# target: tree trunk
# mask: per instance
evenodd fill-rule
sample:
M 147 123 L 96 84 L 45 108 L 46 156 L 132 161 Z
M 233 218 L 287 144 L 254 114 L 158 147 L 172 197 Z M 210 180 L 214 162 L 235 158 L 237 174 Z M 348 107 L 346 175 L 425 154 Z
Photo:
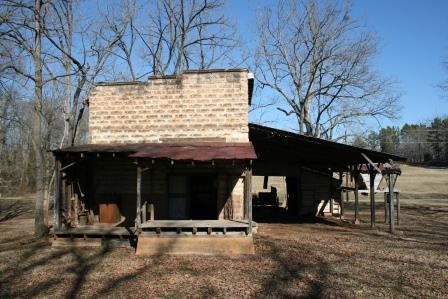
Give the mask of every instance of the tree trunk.
M 65 87 L 65 102 L 64 125 L 64 132 L 60 146 L 61 148 L 67 146 L 71 145 L 71 141 L 73 134 L 73 128 L 75 120 L 75 111 L 72 112 L 72 103 L 71 99 L 72 95 L 71 82 L 71 78 L 70 74 L 71 70 L 71 63 L 70 59 L 67 55 L 63 55 L 63 63 L 65 71 L 66 78 L 65 79 L 66 86 Z M 66 50 L 69 55 L 71 55 L 72 45 L 72 37 L 73 33 L 72 24 L 72 0 L 67 0 L 66 4 L 67 6 L 67 31 Z
M 43 86 L 42 77 L 41 36 L 42 32 L 41 12 L 42 0 L 35 0 L 35 36 L 34 34 L 35 41 L 34 62 L 35 84 L 35 97 L 34 114 L 33 141 L 36 163 L 36 191 L 35 214 L 35 224 L 34 222 L 35 234 L 38 237 L 42 237 L 46 235 L 48 231 L 48 226 L 45 219 L 44 206 L 45 192 L 44 188 L 45 172 L 45 164 L 43 143 L 42 136 L 42 90 Z

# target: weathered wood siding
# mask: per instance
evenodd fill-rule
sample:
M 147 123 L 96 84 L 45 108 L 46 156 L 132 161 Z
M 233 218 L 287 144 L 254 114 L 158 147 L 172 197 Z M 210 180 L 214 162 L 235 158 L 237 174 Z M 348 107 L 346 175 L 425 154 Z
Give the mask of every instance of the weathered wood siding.
M 331 195 L 330 181 L 330 177 L 322 174 L 304 170 L 303 169 L 301 179 L 301 199 L 299 205 L 299 210 L 300 216 L 310 215 L 314 215 L 317 213 L 319 204 L 323 201 L 327 200 Z
M 202 175 L 206 174 L 216 177 L 217 201 L 217 219 L 243 219 L 244 209 L 244 182 L 242 176 L 242 169 L 235 167 L 228 169 L 201 168 L 189 167 L 184 168 L 177 166 L 173 168 L 164 165 L 151 168 L 142 173 L 142 181 L 141 185 L 142 191 L 141 199 L 142 203 L 154 204 L 154 215 L 156 220 L 169 219 L 169 175 Z M 133 225 L 136 214 L 136 178 L 137 166 L 130 160 L 110 159 L 112 160 L 95 160 L 90 163 L 90 184 L 88 198 L 92 207 L 96 207 L 100 202 L 114 201 L 119 203 L 120 211 L 126 218 L 126 225 Z M 96 208 L 94 210 L 97 215 L 98 211 Z

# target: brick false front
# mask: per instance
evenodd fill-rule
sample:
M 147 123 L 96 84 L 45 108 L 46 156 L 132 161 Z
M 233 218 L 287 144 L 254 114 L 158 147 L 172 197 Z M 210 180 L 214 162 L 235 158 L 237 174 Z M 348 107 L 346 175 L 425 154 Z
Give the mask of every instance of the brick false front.
M 248 70 L 227 70 L 226 71 L 192 72 L 186 72 L 178 76 L 151 77 L 147 82 L 136 82 L 99 84 L 93 91 L 89 100 L 89 138 L 91 144 L 159 142 L 167 142 L 171 140 L 188 139 L 217 139 L 227 142 L 248 142 Z

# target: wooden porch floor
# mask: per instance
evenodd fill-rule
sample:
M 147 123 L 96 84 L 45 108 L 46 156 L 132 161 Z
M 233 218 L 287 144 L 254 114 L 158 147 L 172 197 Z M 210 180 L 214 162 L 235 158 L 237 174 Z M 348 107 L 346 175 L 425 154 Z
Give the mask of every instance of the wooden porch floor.
M 143 228 L 210 228 L 245 228 L 249 227 L 249 223 L 247 221 L 225 220 L 153 220 L 145 222 L 140 226 Z

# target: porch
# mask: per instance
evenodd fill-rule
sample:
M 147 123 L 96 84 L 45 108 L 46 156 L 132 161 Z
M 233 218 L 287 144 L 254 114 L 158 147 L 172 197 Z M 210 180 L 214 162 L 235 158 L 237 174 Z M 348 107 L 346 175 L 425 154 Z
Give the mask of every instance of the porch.
M 251 190 L 251 158 L 256 158 L 252 144 L 196 143 L 188 144 L 89 145 L 78 146 L 55 152 L 57 169 L 56 185 L 54 233 L 55 239 L 68 241 L 73 240 L 134 239 L 138 254 L 147 254 L 161 253 L 157 244 L 143 245 L 154 242 L 165 242 L 164 238 L 181 238 L 175 242 L 181 246 L 194 242 L 199 243 L 187 245 L 189 253 L 212 254 L 204 251 L 201 244 L 207 243 L 206 247 L 217 248 L 217 253 L 251 253 L 253 249 L 252 239 Z M 224 249 L 233 247 L 235 243 L 244 245 L 235 251 Z M 213 238 L 210 242 L 202 238 Z M 194 241 L 184 237 L 193 237 Z M 222 245 L 216 247 L 213 242 Z M 152 240 L 155 236 L 159 241 Z
M 154 235 L 152 234 L 163 235 L 169 234 L 174 235 L 218 235 L 248 235 L 250 232 L 250 228 L 251 224 L 246 220 L 230 220 L 223 219 L 219 220 L 153 220 L 147 221 L 141 224 L 142 234 L 147 235 Z

